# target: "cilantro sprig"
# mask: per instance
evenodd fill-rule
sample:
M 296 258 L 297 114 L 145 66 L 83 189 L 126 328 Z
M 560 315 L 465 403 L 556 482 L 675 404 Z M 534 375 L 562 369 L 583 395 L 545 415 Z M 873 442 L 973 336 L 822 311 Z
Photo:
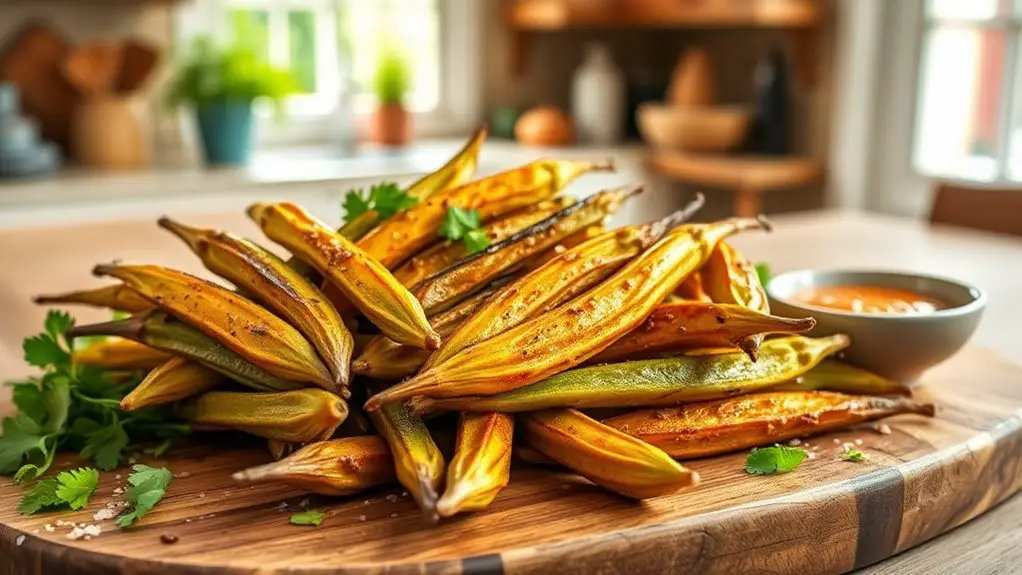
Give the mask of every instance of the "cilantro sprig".
M 755 475 L 765 475 L 777 473 L 787 473 L 796 469 L 808 455 L 804 449 L 790 447 L 779 445 L 769 447 L 756 449 L 747 456 L 745 467 L 747 473 Z
M 381 221 L 388 219 L 400 211 L 411 207 L 417 204 L 418 200 L 414 197 L 405 193 L 394 182 L 384 182 L 370 187 L 368 194 L 362 189 L 349 190 L 345 196 L 343 204 L 345 212 L 345 221 L 349 222 L 361 215 L 372 210 L 378 213 Z
M 853 462 L 861 462 L 866 460 L 866 456 L 862 452 L 857 449 L 849 447 L 842 453 L 841 459 L 844 461 Z
M 172 419 L 170 408 L 155 407 L 124 414 L 118 404 L 126 393 L 138 383 L 139 376 L 115 384 L 107 371 L 98 368 L 78 365 L 72 361 L 72 346 L 65 334 L 74 326 L 74 319 L 65 312 L 51 311 L 46 316 L 43 333 L 24 340 L 23 347 L 25 362 L 43 370 L 40 376 L 21 382 L 11 383 L 17 414 L 2 420 L 3 434 L 0 438 L 0 474 L 14 474 L 15 481 L 26 482 L 43 475 L 50 467 L 58 451 L 68 450 L 77 452 L 103 470 L 111 470 L 119 465 L 126 451 L 144 441 L 173 439 L 188 433 L 190 427 Z
M 308 510 L 290 515 L 289 522 L 294 525 L 315 526 L 319 526 L 325 517 L 324 513 L 318 510 Z
M 489 240 L 484 230 L 480 228 L 481 218 L 477 209 L 464 209 L 453 206 L 449 206 L 445 216 L 444 221 L 439 230 L 439 234 L 443 237 L 453 241 L 462 240 L 465 245 L 467 253 L 472 254 L 485 249 L 489 244 Z
M 760 284 L 765 287 L 768 284 L 771 277 L 771 272 L 769 264 L 762 262 L 756 263 L 754 267 L 758 277 Z
M 140 463 L 132 467 L 133 471 L 128 478 L 129 487 L 125 492 L 125 499 L 130 506 L 129 510 L 117 518 L 116 523 L 118 527 L 125 528 L 142 519 L 155 505 L 161 501 L 173 479 L 173 474 L 166 468 L 154 468 Z
M 60 507 L 68 507 L 72 510 L 78 510 L 84 508 L 98 485 L 99 473 L 95 468 L 80 468 L 59 473 L 56 477 L 42 479 L 36 482 L 31 489 L 23 497 L 18 505 L 18 512 L 24 515 L 34 514 L 44 509 Z

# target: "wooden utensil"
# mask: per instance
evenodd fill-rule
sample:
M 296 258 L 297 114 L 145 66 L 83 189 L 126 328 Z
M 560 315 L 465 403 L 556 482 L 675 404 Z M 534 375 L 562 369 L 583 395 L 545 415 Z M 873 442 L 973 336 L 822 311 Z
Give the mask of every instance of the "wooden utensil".
M 707 51 L 700 48 L 691 48 L 684 53 L 674 71 L 668 91 L 667 99 L 670 104 L 682 106 L 712 106 L 716 101 L 716 85 L 711 62 Z
M 63 63 L 70 48 L 69 43 L 48 25 L 40 23 L 28 23 L 0 51 L 0 77 L 16 84 L 19 88 L 22 107 L 26 115 L 39 120 L 41 136 L 66 147 L 68 142 L 70 119 L 79 96 L 62 72 Z
M 142 40 L 133 38 L 125 41 L 121 48 L 121 65 L 115 88 L 115 92 L 123 94 L 130 93 L 139 90 L 151 75 L 159 60 L 159 52 L 153 45 Z
M 111 93 L 118 78 L 121 66 L 121 49 L 120 45 L 101 43 L 87 43 L 72 51 L 67 57 L 64 64 L 64 72 L 69 81 L 87 98 L 92 98 Z

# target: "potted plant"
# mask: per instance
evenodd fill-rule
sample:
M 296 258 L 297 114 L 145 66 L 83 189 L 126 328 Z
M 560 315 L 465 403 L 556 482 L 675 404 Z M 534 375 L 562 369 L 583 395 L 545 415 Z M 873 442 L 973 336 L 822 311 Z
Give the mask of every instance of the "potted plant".
M 273 68 L 257 56 L 255 50 L 239 45 L 218 48 L 209 37 L 199 37 L 194 40 L 190 50 L 169 84 L 167 102 L 172 107 L 186 106 L 194 108 L 205 160 L 209 165 L 237 165 L 247 163 L 252 147 L 253 101 L 267 97 L 279 106 L 285 96 L 294 92 L 296 87 L 293 79 L 288 71 Z
M 404 106 L 404 99 L 410 87 L 410 72 L 406 59 L 394 48 L 384 50 L 373 79 L 373 88 L 379 104 L 369 121 L 369 133 L 371 140 L 385 145 L 398 146 L 407 144 L 411 137 L 411 118 Z

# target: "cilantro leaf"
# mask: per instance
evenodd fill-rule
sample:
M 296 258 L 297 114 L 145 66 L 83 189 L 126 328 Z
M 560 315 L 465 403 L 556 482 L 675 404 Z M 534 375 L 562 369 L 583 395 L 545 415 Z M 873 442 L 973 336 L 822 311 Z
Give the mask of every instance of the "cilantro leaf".
M 416 198 L 405 193 L 394 182 L 384 182 L 370 188 L 370 200 L 373 206 L 380 216 L 381 220 L 385 220 L 390 218 L 399 212 L 414 206 L 419 202 Z
M 765 287 L 769 282 L 771 275 L 770 266 L 765 263 L 762 262 L 755 264 L 754 268 L 755 268 L 760 284 Z
M 93 460 L 100 469 L 107 471 L 115 469 L 122 459 L 123 453 L 129 442 L 129 438 L 120 423 L 116 421 L 108 425 L 99 427 L 92 431 L 87 433 L 85 437 L 85 444 L 80 453 L 82 457 Z
M 294 525 L 298 525 L 319 526 L 325 517 L 324 513 L 318 510 L 308 510 L 301 512 L 290 515 L 289 522 Z
M 444 221 L 439 230 L 441 236 L 451 240 L 460 240 L 466 233 L 480 226 L 480 215 L 478 211 L 474 209 L 464 209 L 453 206 L 449 206 L 445 215 Z
M 464 243 L 468 254 L 473 254 L 483 250 L 489 246 L 489 239 L 484 230 L 476 228 L 466 233 L 463 238 Z
M 70 358 L 70 354 L 59 345 L 56 340 L 52 339 L 47 335 L 43 334 L 25 339 L 23 345 L 24 359 L 29 365 L 44 368 L 68 362 Z
M 80 468 L 76 470 L 61 472 L 56 479 L 59 484 L 56 490 L 57 497 L 70 506 L 72 510 L 79 510 L 85 506 L 98 485 L 99 475 L 98 471 L 92 468 Z
M 145 449 L 145 453 L 149 454 L 157 458 L 161 457 L 168 450 L 169 450 L 173 443 L 173 439 L 166 439 L 159 444 L 153 447 Z
M 166 491 L 173 479 L 172 473 L 166 468 L 153 468 L 143 464 L 133 465 L 133 473 L 129 475 L 128 482 L 130 486 L 125 493 L 125 500 L 133 506 L 130 511 L 117 518 L 117 525 L 123 528 L 128 527 L 144 517 L 164 496 Z
M 47 409 L 44 403 L 42 390 L 38 384 L 34 382 L 12 383 L 12 398 L 13 402 L 18 408 L 20 413 L 26 415 L 38 424 L 42 424 L 47 414 Z
M 41 401 L 45 416 L 43 423 L 43 431 L 49 435 L 57 434 L 65 427 L 71 403 L 69 380 L 63 376 L 48 377 L 43 378 L 41 394 Z
M 46 437 L 37 423 L 25 413 L 3 419 L 2 427 L 4 432 L 0 439 L 0 474 L 10 474 L 16 472 L 26 459 L 32 459 L 46 456 L 48 447 Z
M 370 200 L 362 196 L 363 192 L 361 189 L 352 189 L 347 192 L 344 199 L 343 206 L 345 213 L 345 221 L 349 222 L 371 210 Z
M 383 182 L 371 186 L 367 197 L 364 189 L 352 189 L 346 193 L 343 204 L 345 212 L 345 221 L 349 222 L 371 210 L 376 211 L 382 221 L 390 218 L 400 211 L 407 209 L 417 204 L 418 200 L 403 191 L 393 182 Z
M 56 506 L 63 503 L 61 499 L 57 494 L 58 482 L 55 478 L 47 478 L 36 482 L 30 491 L 25 494 L 20 501 L 17 508 L 19 513 L 23 515 L 28 515 L 36 513 L 46 507 Z
M 756 475 L 766 475 L 776 473 L 785 473 L 790 472 L 797 468 L 806 457 L 806 450 L 779 445 L 775 446 L 757 449 L 748 455 L 745 466 L 745 472 Z
M 44 324 L 45 333 L 55 342 L 59 342 L 63 337 L 66 332 L 74 326 L 74 320 L 68 313 L 57 310 L 50 310 L 47 314 Z
M 842 460 L 852 462 L 860 462 L 865 460 L 866 456 L 860 451 L 856 449 L 852 448 L 847 448 L 842 455 Z

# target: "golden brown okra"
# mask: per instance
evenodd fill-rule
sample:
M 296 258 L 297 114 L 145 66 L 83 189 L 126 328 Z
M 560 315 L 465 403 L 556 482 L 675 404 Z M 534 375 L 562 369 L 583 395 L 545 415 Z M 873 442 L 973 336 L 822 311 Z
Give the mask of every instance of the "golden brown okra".
M 754 362 L 741 352 L 686 356 L 600 365 L 565 371 L 543 381 L 495 395 L 445 398 L 416 397 L 407 402 L 412 412 L 421 413 L 441 409 L 468 411 L 489 411 L 516 412 L 564 406 L 584 408 L 673 405 L 747 393 L 778 385 L 796 378 L 805 373 L 826 357 L 848 346 L 848 337 L 840 334 L 822 338 L 789 337 L 767 340 L 762 347 L 760 358 Z
M 267 236 L 311 264 L 343 292 L 347 299 L 394 341 L 426 349 L 435 349 L 440 343 L 439 336 L 431 329 L 419 302 L 378 261 L 355 245 L 327 227 L 299 206 L 289 203 L 271 204 L 255 204 L 249 208 L 249 216 L 258 223 Z
M 224 382 L 226 378 L 220 373 L 193 361 L 182 357 L 175 357 L 149 372 L 139 384 L 120 401 L 120 408 L 124 411 L 128 412 L 147 407 L 175 402 L 204 392 Z
M 392 482 L 394 478 L 394 469 L 391 455 L 386 443 L 378 436 L 367 435 L 316 442 L 301 448 L 278 461 L 235 473 L 232 477 L 237 481 L 245 483 L 280 482 L 323 495 L 336 496 L 347 495 Z
M 536 450 L 599 485 L 627 497 L 642 499 L 672 494 L 698 484 L 698 474 L 683 467 L 659 449 L 571 409 L 552 409 L 521 414 L 518 418 L 521 430 L 528 444 Z
M 445 491 L 436 506 L 440 517 L 448 517 L 464 511 L 479 511 L 485 509 L 496 496 L 508 483 L 512 451 L 513 417 L 507 414 L 491 413 L 465 413 L 460 415 L 454 456 L 448 467 Z
M 534 383 L 584 362 L 639 325 L 658 303 L 683 279 L 702 264 L 720 240 L 741 230 L 766 226 L 763 220 L 733 219 L 709 225 L 684 225 L 674 229 L 600 285 L 568 303 L 492 338 L 465 349 L 409 379 L 370 398 L 365 407 L 370 411 L 387 402 L 402 400 L 418 395 L 433 397 L 454 397 L 470 395 L 491 395 Z
M 769 391 L 762 393 L 670 408 L 645 409 L 606 419 L 605 424 L 660 448 L 676 458 L 684 459 L 711 456 L 775 443 L 845 427 L 862 422 L 900 414 L 910 413 L 934 416 L 934 406 L 900 398 L 854 396 L 832 392 Z
M 72 360 L 77 364 L 93 366 L 109 370 L 121 370 L 152 369 L 164 363 L 173 357 L 168 353 L 145 345 L 129 339 L 115 338 L 109 338 L 104 340 L 95 342 L 85 347 L 73 350 Z
M 393 403 L 368 415 L 379 433 L 387 442 L 393 457 L 393 464 L 398 481 L 406 488 L 416 501 L 428 520 L 436 521 L 438 517 L 436 506 L 439 492 L 444 478 L 445 463 L 443 456 L 430 435 L 429 431 L 419 417 L 410 415 L 401 403 Z
M 33 301 L 38 304 L 44 305 L 63 304 L 78 304 L 110 309 L 132 313 L 153 309 L 153 304 L 144 298 L 135 291 L 124 284 L 115 284 L 100 288 L 70 292 L 61 294 L 36 296 Z
M 195 424 L 234 429 L 269 439 L 301 444 L 329 439 L 347 416 L 347 407 L 344 401 L 335 394 L 316 388 L 308 388 L 299 390 L 274 393 L 214 391 L 207 392 L 181 409 L 184 417 Z

